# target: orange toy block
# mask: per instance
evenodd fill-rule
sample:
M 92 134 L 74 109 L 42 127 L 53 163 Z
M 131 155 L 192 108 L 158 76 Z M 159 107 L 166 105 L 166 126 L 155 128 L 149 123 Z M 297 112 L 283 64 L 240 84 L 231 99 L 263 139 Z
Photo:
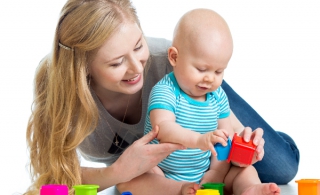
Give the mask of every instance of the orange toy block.
M 320 195 L 320 179 L 302 179 L 295 182 L 298 183 L 298 195 Z

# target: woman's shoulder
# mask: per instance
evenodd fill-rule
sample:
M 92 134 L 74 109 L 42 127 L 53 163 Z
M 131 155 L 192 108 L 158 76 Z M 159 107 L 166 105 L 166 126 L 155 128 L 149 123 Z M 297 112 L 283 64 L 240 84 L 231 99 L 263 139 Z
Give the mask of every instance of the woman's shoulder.
M 171 41 L 161 38 L 156 38 L 146 37 L 146 39 L 150 53 L 150 60 L 151 66 L 148 74 L 153 78 L 155 82 L 154 84 L 160 80 L 164 75 L 172 71 L 172 67 L 169 62 L 167 55 L 168 51 L 168 49 L 171 45 Z
M 145 37 L 150 51 L 150 55 L 156 56 L 157 55 L 163 55 L 167 56 L 167 51 L 170 46 L 171 46 L 171 41 L 168 40 L 163 38 Z

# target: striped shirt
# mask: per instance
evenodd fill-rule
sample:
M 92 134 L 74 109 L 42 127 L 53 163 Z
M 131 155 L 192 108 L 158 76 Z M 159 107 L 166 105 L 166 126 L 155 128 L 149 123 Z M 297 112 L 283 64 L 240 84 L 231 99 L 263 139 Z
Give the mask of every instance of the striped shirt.
M 153 88 L 150 94 L 149 99 L 148 110 L 145 125 L 145 135 L 152 129 L 149 115 L 151 110 L 156 109 L 165 109 L 174 113 L 176 117 L 176 122 L 183 127 L 203 134 L 216 129 L 218 125 L 217 120 L 224 118 L 229 116 L 230 112 L 228 100 L 226 95 L 222 88 L 220 87 L 215 91 L 206 94 L 206 100 L 202 102 L 194 100 L 180 89 L 173 73 L 171 72 L 158 82 Z M 177 150 L 171 154 L 158 165 L 162 170 L 167 178 L 170 178 L 179 181 L 186 181 L 199 183 L 205 172 L 209 169 L 211 153 L 210 151 L 203 151 L 199 149 L 193 149 L 189 148 L 184 150 Z M 159 144 L 158 140 L 151 141 L 152 144 Z

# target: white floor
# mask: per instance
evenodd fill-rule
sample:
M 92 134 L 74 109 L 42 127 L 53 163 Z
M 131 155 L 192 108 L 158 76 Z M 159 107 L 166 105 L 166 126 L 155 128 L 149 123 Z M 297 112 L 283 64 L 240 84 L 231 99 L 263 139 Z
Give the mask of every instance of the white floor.
M 319 115 L 320 105 L 320 11 L 320 1 L 316 0 L 299 1 L 283 0 L 257 1 L 253 0 L 241 1 L 206 0 L 168 0 L 156 1 L 132 0 L 138 12 L 145 35 L 170 39 L 175 24 L 180 16 L 188 10 L 198 7 L 205 7 L 215 10 L 223 16 L 230 26 L 234 41 L 234 52 L 225 76 L 230 85 L 262 115 L 275 129 L 283 131 L 291 135 L 297 143 L 301 153 L 301 160 L 300 169 L 295 179 L 287 186 L 282 186 L 283 194 L 296 194 L 297 185 L 293 181 L 303 178 L 320 178 L 320 171 L 319 167 L 320 157 L 319 149 L 320 145 L 318 134 L 320 125 Z M 25 138 L 26 125 L 31 112 L 31 105 L 33 97 L 33 79 L 35 70 L 40 60 L 50 51 L 54 32 L 59 12 L 66 0 L 45 1 L 41 0 L 0 1 L 0 62 L 1 66 L 0 89 L 0 125 L 1 129 L 0 146 L 1 153 L 0 166 L 0 181 L 5 188 L 1 188 L 1 194 L 23 193 L 30 184 L 30 181 L 26 166 L 28 160 Z
M 281 194 L 284 195 L 298 195 L 297 188 L 297 186 L 293 183 L 292 182 L 287 185 L 282 185 L 280 186 L 281 190 Z M 98 195 L 120 195 L 120 193 L 113 187 L 114 188 L 110 188 L 105 190 L 98 193 Z

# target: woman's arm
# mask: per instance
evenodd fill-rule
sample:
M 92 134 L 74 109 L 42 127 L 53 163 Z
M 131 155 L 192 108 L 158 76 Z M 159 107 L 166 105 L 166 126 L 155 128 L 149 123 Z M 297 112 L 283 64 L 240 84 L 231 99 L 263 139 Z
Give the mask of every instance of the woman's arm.
M 100 186 L 99 191 L 120 183 L 127 182 L 141 175 L 149 170 L 155 166 L 160 162 L 167 156 L 174 151 L 184 149 L 183 145 L 169 143 L 155 144 L 150 144 L 148 143 L 157 137 L 158 132 L 158 128 L 154 128 L 152 131 L 133 143 L 131 146 L 129 146 L 117 160 L 117 161 L 110 166 L 103 168 L 82 168 L 82 184 L 96 184 Z
M 98 191 L 100 191 L 115 185 L 122 182 L 123 178 L 119 178 L 119 174 L 116 174 L 116 172 L 112 166 L 108 166 L 110 167 L 99 168 L 85 167 L 81 167 L 81 170 L 82 184 L 92 184 L 99 185 L 99 187 Z

